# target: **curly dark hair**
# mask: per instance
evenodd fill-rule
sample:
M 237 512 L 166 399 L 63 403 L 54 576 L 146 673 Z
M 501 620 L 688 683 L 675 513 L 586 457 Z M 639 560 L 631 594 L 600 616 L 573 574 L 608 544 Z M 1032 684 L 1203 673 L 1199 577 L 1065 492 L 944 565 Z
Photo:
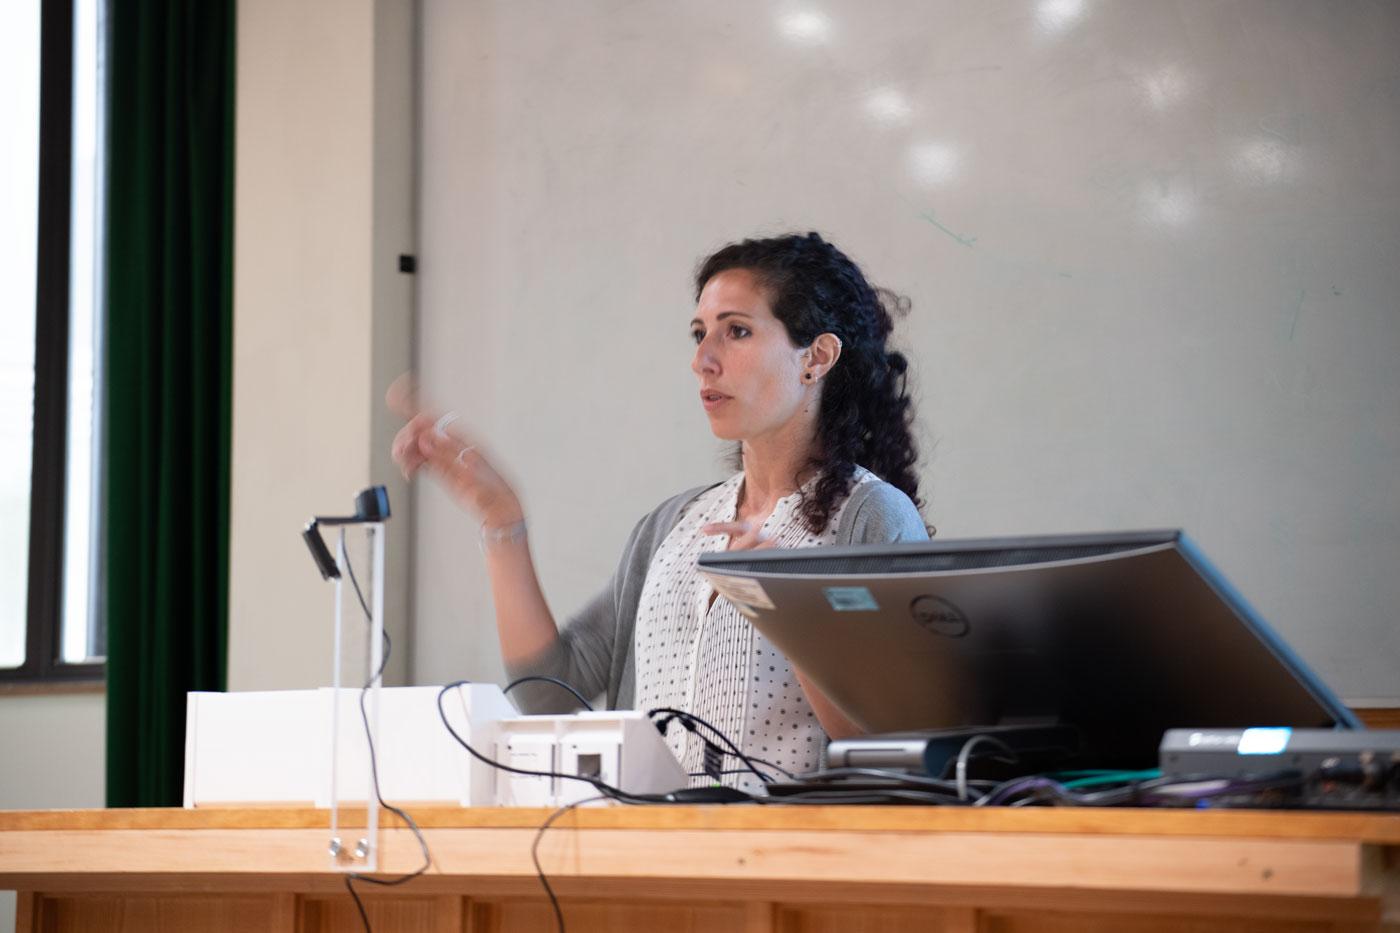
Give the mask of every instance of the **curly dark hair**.
M 840 360 L 826 375 L 818 416 L 817 450 L 803 476 L 819 476 L 810 495 L 804 495 L 800 510 L 807 528 L 816 535 L 851 491 L 856 465 L 864 466 L 905 493 L 921 511 L 916 471 L 917 451 L 912 435 L 913 407 L 907 388 L 908 361 L 904 355 L 887 347 L 895 316 L 908 312 L 909 300 L 887 290 L 873 287 L 850 258 L 815 232 L 747 240 L 725 246 L 702 261 L 695 275 L 696 301 L 711 278 L 724 271 L 740 269 L 751 272 L 769 293 L 773 310 L 796 348 L 807 346 L 821 333 L 832 333 L 842 341 Z

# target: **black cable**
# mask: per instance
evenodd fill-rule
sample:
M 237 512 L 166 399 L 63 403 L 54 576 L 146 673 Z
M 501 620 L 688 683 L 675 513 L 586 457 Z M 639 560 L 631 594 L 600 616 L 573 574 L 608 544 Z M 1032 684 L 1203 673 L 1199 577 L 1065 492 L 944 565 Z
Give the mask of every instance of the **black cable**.
M 1241 795 L 1255 796 L 1275 791 L 1299 791 L 1307 784 L 1301 773 L 1295 770 L 1283 771 L 1240 776 L 1206 776 L 1202 777 L 1178 776 L 1144 782 L 1132 788 L 1135 793 L 1134 802 L 1140 801 L 1152 805 L 1185 805 L 1193 802 L 1197 805 L 1205 804 L 1218 797 L 1231 797 Z M 1220 786 L 1193 792 L 1186 789 L 1204 783 L 1216 783 Z
M 567 773 L 516 768 L 488 757 L 477 750 L 454 729 L 447 716 L 442 700 L 448 692 L 472 684 L 471 680 L 463 679 L 443 685 L 437 697 L 437 704 L 441 721 L 454 740 L 476 759 L 487 765 L 500 770 L 520 775 L 567 779 L 587 783 L 605 797 L 627 803 L 656 803 L 667 802 L 665 795 L 646 795 L 632 794 L 594 777 Z
M 677 719 L 687 728 L 694 732 L 692 724 L 697 724 L 706 728 L 729 748 L 731 753 L 746 765 L 745 766 L 765 784 L 774 782 L 772 776 L 760 770 L 753 759 L 747 755 L 726 735 L 710 723 L 695 714 L 669 707 L 647 710 L 648 717 L 655 719 L 660 713 L 664 718 L 656 724 L 664 736 L 666 727 L 672 719 Z
M 955 782 L 908 772 L 886 769 L 851 767 L 839 767 L 798 775 L 797 782 L 806 783 L 844 778 L 867 777 L 893 781 L 904 787 L 893 787 L 890 789 L 926 789 L 943 793 L 957 794 L 959 785 Z M 990 788 L 994 782 L 980 781 L 968 781 L 968 786 L 978 785 Z
M 372 933 L 367 913 L 353 882 L 357 880 L 386 887 L 401 885 L 425 873 L 432 864 L 431 854 L 422 831 L 406 811 L 387 802 L 382 796 L 377 768 L 377 756 L 365 706 L 367 692 L 382 676 L 393 647 L 387 631 L 381 630 L 384 647 L 379 667 L 359 691 L 358 704 L 366 739 L 374 794 L 380 807 L 398 816 L 412 831 L 423 855 L 423 864 L 413 871 L 393 878 L 382 879 L 355 872 L 348 872 L 344 877 L 345 884 L 357 907 L 366 933 Z M 345 532 L 342 528 L 340 535 L 340 547 L 345 559 L 347 573 L 368 623 L 373 625 L 373 618 L 353 570 L 353 564 L 345 547 Z
M 448 719 L 442 700 L 448 692 L 472 684 L 470 680 L 462 679 L 443 686 L 436 698 L 441 721 L 453 739 L 478 761 L 499 770 L 527 776 L 559 778 L 587 783 L 606 798 L 625 804 L 665 804 L 689 802 L 681 798 L 688 788 L 679 788 L 673 792 L 661 794 L 635 794 L 613 786 L 595 777 L 551 771 L 525 769 L 506 764 L 487 757 L 477 750 L 455 730 Z M 761 798 L 739 792 L 739 798 L 705 801 L 713 803 L 761 802 Z M 728 743 L 728 738 L 717 732 Z
M 555 893 L 548 881 L 538 857 L 538 848 L 547 829 L 560 817 L 571 810 L 585 804 L 607 799 L 606 794 L 573 802 L 557 808 L 539 827 L 531 845 L 531 857 L 539 879 L 546 892 L 555 915 L 559 933 L 566 933 L 562 910 Z
M 442 723 L 454 740 L 476 759 L 496 769 L 522 775 L 577 780 L 588 784 L 600 792 L 598 796 L 573 802 L 558 809 L 547 818 L 537 832 L 531 848 L 531 855 L 540 881 L 551 903 L 560 933 L 564 933 L 565 926 L 561 908 L 538 859 L 538 845 L 548 827 L 564 813 L 584 803 L 607 799 L 616 800 L 623 803 L 657 803 L 668 802 L 665 795 L 638 795 L 627 793 L 596 778 L 586 776 L 518 768 L 487 757 L 478 751 L 453 728 L 446 714 L 443 699 L 448 692 L 469 685 L 471 681 L 463 679 L 446 685 L 438 692 L 437 703 Z
M 426 872 L 431 865 L 431 856 L 425 839 L 420 829 L 410 815 L 402 809 L 385 801 L 380 791 L 376 757 L 372 740 L 369 736 L 369 725 L 364 703 L 367 687 L 360 690 L 359 704 L 362 721 L 365 726 L 374 791 L 379 805 L 404 821 L 414 834 L 419 845 L 424 859 L 423 864 L 413 871 L 391 879 L 382 879 L 361 875 L 355 875 L 356 879 L 383 886 L 393 886 L 402 884 Z
M 340 551 L 345 554 L 346 569 L 356 595 L 368 623 L 372 625 L 373 617 L 355 576 L 348 551 L 345 546 L 345 530 L 342 526 L 340 533 Z M 382 676 L 392 650 L 392 644 L 387 628 L 381 628 L 381 637 L 384 647 L 382 653 L 380 666 L 371 678 L 367 687 L 375 680 Z
M 598 796 L 573 802 L 558 809 L 547 818 L 538 830 L 531 848 L 531 854 L 538 876 L 554 910 L 559 931 L 565 933 L 563 914 L 556 896 L 545 875 L 538 859 L 537 849 L 544 833 L 562 814 L 584 803 L 607 799 L 629 804 L 668 803 L 667 795 L 644 795 L 632 794 L 607 784 L 599 779 L 587 776 L 518 768 L 487 757 L 477 750 L 453 728 L 446 714 L 443 699 L 449 691 L 471 684 L 470 680 L 463 679 L 444 685 L 436 698 L 441 721 L 454 740 L 476 759 L 487 765 L 502 771 L 529 776 L 570 779 L 587 783 L 599 792 Z
M 530 682 L 546 682 L 560 687 L 572 694 L 588 711 L 595 711 L 588 700 L 576 689 L 565 681 L 554 677 L 542 675 L 528 675 L 516 679 L 503 688 L 503 694 L 509 694 L 511 690 L 522 684 Z
M 785 769 L 773 762 L 756 756 L 749 756 L 751 761 L 773 769 L 786 778 L 790 780 L 797 780 L 801 777 Z
M 788 805 L 868 804 L 892 803 L 897 802 L 941 806 L 966 807 L 971 805 L 970 801 L 960 800 L 956 796 L 920 790 L 892 788 L 888 790 L 877 790 L 871 789 L 858 792 L 840 790 L 822 789 L 755 798 L 755 802 L 765 806 Z
M 1233 777 L 1217 775 L 1197 775 L 1166 777 L 1138 781 L 1126 780 L 1119 786 L 1087 793 L 1078 792 L 1044 776 L 1030 776 L 1013 779 L 998 785 L 984 796 L 1000 804 L 1019 806 L 1048 805 L 1092 807 L 1185 805 L 1200 804 L 1222 796 L 1252 795 L 1278 791 L 1296 790 L 1303 782 L 1297 772 L 1279 772 L 1245 777 Z M 1187 790 L 1194 785 L 1215 781 L 1220 786 L 1195 791 Z
M 1019 761 L 1019 756 L 1007 744 L 990 734 L 979 734 L 973 736 L 964 743 L 956 757 L 955 766 L 955 775 L 958 795 L 960 799 L 967 800 L 969 783 L 967 776 L 967 771 L 972 752 L 978 744 L 987 743 L 998 747 L 1011 758 L 1000 759 L 1009 762 Z
M 586 776 L 517 768 L 491 759 L 477 751 L 453 728 L 445 712 L 442 699 L 448 691 L 472 684 L 470 680 L 462 679 L 445 685 L 439 692 L 437 701 L 441 722 L 454 739 L 477 760 L 496 769 L 524 775 L 578 780 L 589 784 L 606 797 L 626 803 L 651 803 L 672 802 L 663 795 L 635 795 L 607 784 L 596 778 Z M 703 726 L 730 749 L 729 753 L 740 759 L 746 766 L 746 771 L 733 773 L 753 773 L 766 783 L 772 783 L 772 777 L 756 767 L 758 763 L 767 765 L 790 779 L 798 779 L 792 773 L 771 762 L 745 754 L 731 739 L 715 726 L 697 715 L 675 708 L 658 708 L 648 711 L 648 716 L 654 719 L 659 715 L 665 716 L 658 725 L 664 733 L 664 726 L 672 719 L 678 719 L 694 732 L 693 724 Z M 521 684 L 534 681 L 551 683 L 568 691 L 592 712 L 592 706 L 575 687 L 560 679 L 542 675 L 529 675 L 510 682 L 502 691 L 507 693 Z
M 347 874 L 343 876 L 344 883 L 356 906 L 364 928 L 367 932 L 371 931 L 371 925 L 364 905 L 358 893 L 353 887 L 351 874 Z
M 721 770 L 720 774 L 725 776 L 732 775 L 748 775 L 752 774 L 751 770 L 746 767 L 744 768 L 734 768 Z M 687 777 L 696 778 L 712 777 L 710 774 L 704 771 L 698 772 L 689 772 Z M 754 760 L 761 764 L 767 764 L 771 765 L 771 763 L 755 758 Z

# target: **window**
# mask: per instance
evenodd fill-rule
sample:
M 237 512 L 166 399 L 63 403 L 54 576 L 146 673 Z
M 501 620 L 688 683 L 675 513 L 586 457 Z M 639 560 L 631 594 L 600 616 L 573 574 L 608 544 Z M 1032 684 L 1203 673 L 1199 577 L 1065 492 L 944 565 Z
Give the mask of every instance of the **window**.
M 33 378 L 35 362 L 35 271 L 36 267 L 39 135 L 39 73 L 40 19 L 38 2 L 0 4 L 0 66 L 5 69 L 3 84 L 10 92 L 0 96 L 0 125 L 6 126 L 11 142 L 0 150 L 0 281 L 0 326 L 8 337 L 0 343 L 0 620 L 0 668 L 15 668 L 25 661 L 25 625 L 27 597 L 32 429 Z
M 5 337 L 0 342 L 0 681 L 99 679 L 105 645 L 98 602 L 100 467 L 101 264 L 103 0 L 10 0 L 0 4 L 0 70 L 7 92 L 0 96 L 0 122 L 7 127 L 7 145 L 0 148 L 0 322 Z

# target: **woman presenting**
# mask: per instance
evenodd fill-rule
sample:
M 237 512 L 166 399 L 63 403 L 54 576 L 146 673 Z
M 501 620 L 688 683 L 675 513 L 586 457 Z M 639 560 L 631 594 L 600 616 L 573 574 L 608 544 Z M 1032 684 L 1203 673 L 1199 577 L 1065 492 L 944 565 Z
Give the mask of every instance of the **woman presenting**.
M 410 419 L 394 441 L 393 456 L 407 477 L 427 469 L 463 508 L 479 516 L 504 663 L 511 676 L 546 675 L 562 679 L 587 696 L 605 694 L 609 708 L 678 708 L 710 721 L 746 752 L 795 773 L 818 768 L 827 737 L 849 736 L 859 730 L 698 574 L 695 561 L 704 551 L 925 540 L 928 534 L 917 505 L 916 453 L 911 434 L 912 405 L 905 386 L 906 359 L 887 347 L 894 298 L 873 288 L 855 264 L 834 246 L 815 233 L 735 242 L 705 259 L 695 278 L 697 306 L 689 326 L 696 347 L 691 366 L 714 435 L 738 442 L 738 472 L 720 484 L 681 492 L 642 518 L 630 536 L 612 581 L 579 613 L 559 628 L 544 598 L 531 557 L 521 499 L 471 440 L 448 418 L 411 410 L 404 393 L 391 391 L 391 402 Z M 565 692 L 545 686 L 519 690 L 521 707 L 528 712 L 565 712 Z M 673 728 L 667 739 L 689 773 L 701 770 L 704 744 L 690 732 Z

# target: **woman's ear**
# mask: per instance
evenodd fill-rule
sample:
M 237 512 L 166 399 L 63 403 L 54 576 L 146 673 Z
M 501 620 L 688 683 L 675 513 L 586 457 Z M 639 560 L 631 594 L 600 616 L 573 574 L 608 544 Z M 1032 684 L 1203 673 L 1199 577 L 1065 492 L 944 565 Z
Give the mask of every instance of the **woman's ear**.
M 818 335 L 809 347 L 807 353 L 807 372 L 810 376 L 810 381 L 818 380 L 824 377 L 836 363 L 840 356 L 842 348 L 841 340 L 830 332 Z

